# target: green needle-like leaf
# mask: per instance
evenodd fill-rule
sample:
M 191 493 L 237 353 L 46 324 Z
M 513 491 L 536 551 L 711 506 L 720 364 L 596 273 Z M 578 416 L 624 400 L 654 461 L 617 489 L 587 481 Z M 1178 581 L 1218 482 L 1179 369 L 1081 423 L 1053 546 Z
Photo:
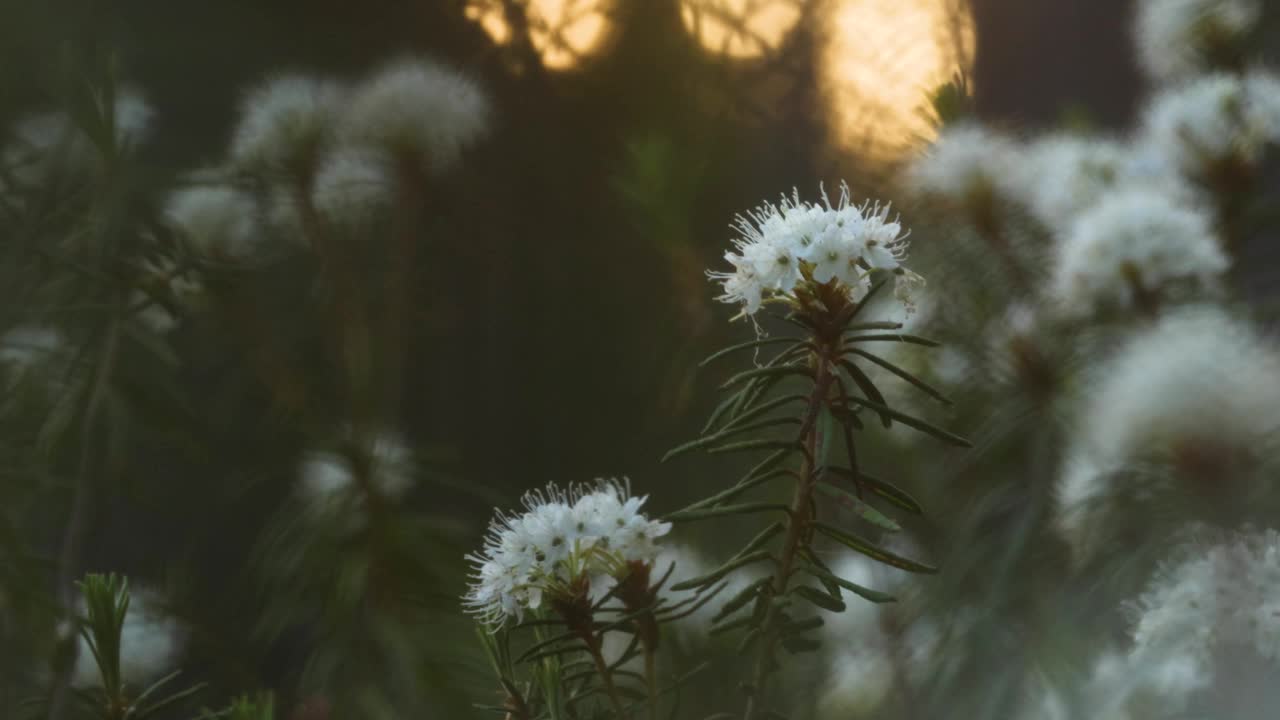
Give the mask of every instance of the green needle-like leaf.
M 890 532 L 901 532 L 901 526 L 890 518 L 884 515 L 867 503 L 848 491 L 823 483 L 817 483 L 818 490 L 835 499 L 838 505 L 848 509 L 870 523 Z
M 887 407 L 887 401 L 864 371 L 855 364 L 847 360 L 841 360 L 840 364 L 863 393 L 867 395 L 882 407 Z M 878 413 L 884 427 L 890 428 L 893 415 L 879 409 Z
M 718 581 L 732 571 L 744 566 L 767 559 L 772 559 L 769 551 L 762 550 L 734 558 L 708 574 L 673 585 L 671 589 L 675 591 L 692 589 L 709 585 Z
M 870 491 L 896 506 L 915 514 L 920 515 L 924 514 L 922 506 L 907 492 L 885 481 L 860 471 L 853 471 L 847 468 L 839 467 L 828 467 L 823 471 L 846 478 L 856 483 L 866 485 Z
M 716 507 L 687 511 L 671 515 L 669 519 L 674 522 L 686 522 L 733 515 L 743 515 L 771 511 L 788 511 L 786 504 L 776 503 L 756 502 Z
M 911 572 L 930 574 L 937 572 L 937 568 L 904 558 L 888 551 L 878 547 L 862 538 L 838 528 L 822 523 L 817 523 L 813 526 L 824 534 L 852 549 L 884 564 Z
M 892 409 L 883 403 L 851 395 L 846 397 L 848 401 L 890 417 L 906 425 L 950 444 L 967 448 L 973 447 L 971 443 L 966 439 L 948 431 L 921 420 Z
M 858 348 L 850 348 L 847 352 L 853 353 L 874 363 L 909 383 L 934 399 L 946 405 L 953 405 L 952 401 L 946 397 L 940 392 L 916 376 L 901 368 L 873 354 Z
M 797 344 L 805 342 L 802 338 L 792 337 L 779 337 L 775 338 L 763 338 L 738 344 L 724 348 L 712 354 L 700 362 L 698 367 L 704 367 L 719 359 L 741 350 L 756 348 L 785 343 Z
M 800 585 L 793 588 L 791 593 L 799 596 L 816 606 L 829 611 L 837 613 L 842 612 L 846 609 L 846 605 L 839 597 L 835 597 L 810 586 L 804 585 Z
M 761 378 L 778 378 L 790 375 L 812 377 L 812 371 L 807 365 L 799 364 L 789 364 L 775 367 L 756 368 L 739 373 L 731 378 L 722 385 L 720 389 L 726 389 L 750 380 Z
M 927 347 L 941 347 L 942 343 L 915 335 L 905 334 L 875 334 L 871 335 L 857 335 L 844 338 L 847 343 L 868 342 L 899 342 L 919 345 Z M 844 349 L 848 350 L 852 346 L 848 345 Z

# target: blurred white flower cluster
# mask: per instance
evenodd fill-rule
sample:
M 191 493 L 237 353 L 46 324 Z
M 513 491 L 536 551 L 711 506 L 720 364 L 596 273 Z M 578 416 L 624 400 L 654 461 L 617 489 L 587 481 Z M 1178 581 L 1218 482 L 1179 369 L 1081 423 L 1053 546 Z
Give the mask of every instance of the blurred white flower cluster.
M 356 513 L 347 519 L 363 521 L 362 507 L 367 504 L 369 494 L 375 494 L 381 500 L 395 500 L 401 498 L 411 489 L 414 477 L 414 465 L 411 450 L 393 433 L 384 431 L 358 437 L 349 432 L 341 450 L 315 450 L 306 454 L 300 466 L 300 490 L 303 499 L 311 509 L 321 514 L 337 509 L 356 509 Z
M 709 272 L 710 278 L 723 283 L 724 294 L 717 299 L 730 304 L 741 304 L 743 315 L 754 315 L 766 302 L 795 300 L 795 288 L 806 283 L 835 284 L 851 302 L 861 300 L 870 291 L 874 270 L 893 273 L 897 297 L 910 308 L 912 290 L 923 281 L 903 266 L 907 245 L 901 224 L 890 217 L 890 207 L 866 202 L 860 205 L 851 204 L 848 187 L 842 184 L 838 202 L 833 206 L 824 192 L 821 203 L 801 201 L 797 191 L 790 197 L 783 196 L 777 204 L 767 202 L 737 218 L 733 226 L 739 235 L 733 241 L 736 251 L 726 253 L 725 258 L 735 269 L 730 272 Z
M 1059 489 L 1060 527 L 1082 560 L 1089 557 L 1131 519 L 1112 511 L 1135 498 L 1148 507 L 1162 507 L 1159 517 L 1192 518 L 1206 507 L 1198 495 L 1183 488 L 1212 482 L 1229 491 L 1213 502 L 1253 504 L 1277 489 L 1265 472 L 1258 481 L 1225 485 L 1229 478 L 1254 468 L 1280 437 L 1280 347 L 1245 323 L 1216 308 L 1190 308 L 1163 318 L 1157 325 L 1131 339 L 1125 347 L 1097 369 L 1084 402 Z
M 1216 62 L 1229 61 L 1239 53 L 1235 50 L 1247 36 L 1254 31 L 1262 13 L 1263 0 L 1145 0 L 1138 3 L 1135 25 L 1135 41 L 1139 61 L 1146 72 L 1154 79 L 1162 81 L 1175 80 L 1198 74 Z
M 541 609 L 544 598 L 566 592 L 571 584 L 605 576 L 617 578 L 625 574 L 630 563 L 651 563 L 658 555 L 657 539 L 669 532 L 671 524 L 648 519 L 640 510 L 647 498 L 630 496 L 628 484 L 607 479 L 590 486 L 571 486 L 567 491 L 550 484 L 545 490 L 528 492 L 523 499 L 525 512 L 512 516 L 498 513 L 490 524 L 483 550 L 468 556 L 475 565 L 472 583 L 464 598 L 465 607 L 488 626 L 499 626 L 510 618 L 522 618 L 524 611 Z
M 1280 689 L 1274 687 L 1280 619 L 1274 604 L 1280 507 L 1280 341 L 1268 312 L 1274 283 L 1256 283 L 1277 225 L 1269 210 L 1280 149 L 1280 77 L 1266 62 L 1263 28 L 1278 19 L 1271 4 L 1254 0 L 1137 0 L 1133 40 L 1149 85 L 1131 129 L 1098 132 L 1084 122 L 1035 134 L 983 124 L 957 111 L 932 145 L 904 168 L 899 180 L 916 201 L 913 226 L 938 242 L 917 242 L 912 265 L 932 279 L 922 325 L 910 330 L 958 349 L 971 368 L 955 405 L 986 444 L 980 472 L 943 469 L 947 462 L 902 461 L 920 468 L 919 490 L 945 477 L 979 490 L 959 518 L 935 518 L 935 535 L 956 546 L 938 559 L 944 575 L 930 607 L 910 609 L 910 625 L 933 622 L 946 636 L 920 693 L 965 716 L 1125 720 L 1180 717 L 1244 718 L 1275 715 Z M 875 702 L 827 706 L 822 717 L 888 717 L 913 703 L 866 691 Z M 1017 667 L 978 689 L 964 665 L 991 654 L 1018 653 Z M 906 349 L 894 362 L 929 381 L 943 377 L 939 359 Z M 1011 628 L 1007 639 L 966 631 L 959 607 L 979 607 L 984 628 Z M 850 688 L 883 686 L 885 660 L 846 680 Z M 909 654 L 913 641 L 900 637 L 892 647 Z M 1061 560 L 1049 573 L 1039 570 L 1048 557 Z M 950 502 L 954 496 L 939 490 L 932 502 Z M 871 647 L 884 638 L 862 629 Z M 857 664 L 831 660 L 833 670 Z

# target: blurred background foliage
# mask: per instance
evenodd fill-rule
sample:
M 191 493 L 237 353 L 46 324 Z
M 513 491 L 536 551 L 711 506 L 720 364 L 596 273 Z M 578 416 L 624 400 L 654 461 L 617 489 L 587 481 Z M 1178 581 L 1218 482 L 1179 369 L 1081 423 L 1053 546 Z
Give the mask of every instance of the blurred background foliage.
M 107 413 L 83 426 L 113 428 L 98 440 L 72 429 L 86 408 L 6 397 L 0 501 L 0 706 L 14 707 L 45 682 L 56 652 L 58 560 L 84 461 L 102 474 L 89 504 L 75 571 L 121 571 L 137 585 L 159 588 L 190 633 L 181 665 L 185 677 L 210 682 L 199 702 L 218 706 L 237 693 L 274 689 L 281 717 L 464 717 L 493 691 L 457 599 L 464 585 L 463 553 L 474 546 L 491 511 L 534 485 L 627 475 L 660 512 L 704 496 L 731 472 L 714 459 L 658 467 L 662 451 L 695 433 L 729 368 L 695 373 L 698 358 L 751 332 L 715 303 L 704 270 L 720 264 L 732 215 L 786 189 L 849 180 L 856 196 L 893 199 L 890 177 L 935 132 L 930 93 L 959 74 L 965 83 L 942 107 L 1008 128 L 1119 127 L 1131 121 L 1140 89 L 1129 45 L 1126 3 L 977 0 L 386 0 L 378 1 L 3 0 L 0 10 L 0 126 L 9 127 L 32 111 L 85 108 L 86 89 L 122 85 L 144 94 L 155 112 L 153 131 L 138 153 L 73 198 L 94 209 L 98 259 L 134 254 L 164 192 L 186 171 L 219 163 L 246 88 L 281 70 L 351 80 L 397 57 L 419 53 L 461 70 L 492 98 L 494 131 L 450 174 L 426 184 L 408 308 L 391 354 L 403 371 L 376 404 L 416 453 L 418 481 L 404 504 L 356 533 L 317 531 L 295 507 L 299 456 L 351 418 L 353 403 L 332 343 L 332 309 L 310 292 L 314 261 L 292 257 L 253 273 L 213 272 L 220 307 L 155 341 L 140 333 L 121 334 Z M 961 460 L 949 451 L 923 455 L 886 443 L 877 465 L 918 461 L 907 482 L 949 517 L 914 530 L 926 546 L 1009 532 L 1042 533 L 1048 481 L 1038 438 L 1019 423 L 1056 412 L 1030 399 L 989 412 L 960 393 L 948 425 L 974 437 L 980 449 Z M 25 243 L 68 231 L 58 206 L 33 225 L 6 223 L 3 295 L 7 325 L 50 319 L 97 348 L 119 302 L 109 281 L 48 303 Z M 933 251 L 922 272 L 933 282 L 951 267 L 978 267 L 957 227 L 919 225 L 912 244 Z M 959 560 L 942 566 L 956 606 L 993 598 L 989 556 L 977 554 L 982 574 Z M 984 663 L 952 668 L 930 695 L 975 681 L 1019 643 L 995 642 Z M 1047 556 L 1011 556 L 996 566 L 1002 578 L 1065 562 L 1065 549 L 1046 542 Z M 984 318 L 1010 302 L 1009 278 L 994 277 L 989 293 L 953 310 Z M 1018 467 L 1041 483 L 992 491 L 985 467 Z M 382 287 L 385 257 L 352 264 L 367 289 Z M 923 704 L 916 717 L 1007 717 L 991 706 L 956 715 Z M 723 670 L 708 686 L 731 687 L 737 673 L 722 647 Z M 710 555 L 733 544 L 718 537 L 690 537 Z M 1036 600 L 1029 612 L 1071 612 Z M 697 710 L 715 710 L 717 697 L 692 700 Z M 1011 630 L 986 616 L 995 637 Z M 95 375 L 68 371 L 70 386 Z

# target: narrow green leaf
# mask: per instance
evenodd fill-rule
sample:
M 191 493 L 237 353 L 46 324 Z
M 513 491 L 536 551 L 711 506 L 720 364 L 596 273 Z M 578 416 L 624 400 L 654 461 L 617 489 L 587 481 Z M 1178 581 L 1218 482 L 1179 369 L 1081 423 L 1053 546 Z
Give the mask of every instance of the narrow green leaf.
M 527 662 L 531 663 L 550 658 L 574 652 L 582 652 L 586 650 L 586 646 L 576 643 L 571 645 L 563 647 L 554 647 L 524 658 L 519 662 Z
M 864 358 L 876 364 L 907 382 L 939 402 L 948 405 L 953 405 L 952 401 L 927 383 L 909 372 L 873 354 L 858 348 L 852 348 L 847 351 Z
M 829 611 L 837 613 L 842 612 L 846 609 L 844 602 L 838 597 L 833 596 L 809 586 L 805 585 L 800 585 L 792 588 L 791 593 L 800 596 L 816 606 Z
M 523 663 L 541 651 L 556 644 L 576 640 L 579 636 L 576 631 L 568 631 L 536 643 L 525 650 L 516 660 L 517 663 Z
M 843 489 L 824 483 L 819 482 L 817 486 L 819 490 L 831 497 L 835 498 L 838 504 L 848 509 L 870 523 L 890 532 L 901 532 L 901 526 L 855 495 Z
M 750 489 L 775 478 L 791 474 L 792 470 L 778 470 L 753 477 L 749 475 L 734 486 L 715 495 L 700 500 L 662 518 L 664 520 L 670 520 L 671 515 L 707 508 L 723 502 L 729 501 Z
M 972 444 L 964 438 L 926 422 L 892 409 L 882 403 L 851 395 L 846 397 L 847 400 L 882 414 L 887 415 L 903 424 L 930 435 L 947 443 L 962 447 L 971 448 Z
M 179 702 L 204 690 L 207 685 L 206 683 L 200 683 L 168 696 L 141 710 L 130 717 L 135 717 L 139 720 L 144 720 L 166 708 Z
M 726 389 L 747 381 L 762 378 L 778 378 L 790 375 L 812 377 L 812 370 L 806 365 L 794 364 L 780 365 L 782 366 L 756 368 L 736 374 L 722 385 L 720 389 Z
M 749 411 L 742 413 L 735 418 L 724 425 L 721 431 L 726 431 L 738 425 L 749 421 L 777 408 L 796 401 L 807 401 L 809 396 L 801 395 L 789 395 L 774 399 L 751 408 Z
M 708 632 L 708 635 L 714 636 L 729 632 L 758 623 L 758 619 L 753 613 L 730 621 L 713 625 Z
M 860 471 L 853 471 L 847 468 L 833 466 L 825 468 L 826 472 L 842 476 L 856 483 L 861 483 L 866 485 L 870 491 L 898 507 L 918 515 L 924 515 L 923 507 L 907 492 L 885 481 Z
M 722 445 L 707 450 L 707 454 L 722 454 L 736 452 L 770 449 L 778 450 L 785 449 L 793 453 L 800 449 L 800 444 L 794 441 L 764 440 L 757 439 Z
M 845 338 L 846 342 L 852 343 L 861 342 L 878 342 L 882 341 L 899 342 L 919 345 L 927 347 L 941 347 L 941 343 L 929 339 L 914 335 L 906 334 L 876 334 L 874 335 L 865 335 L 853 336 Z M 844 349 L 849 349 L 848 345 Z
M 887 401 L 864 371 L 848 360 L 841 360 L 840 364 L 863 392 L 870 397 L 882 407 L 887 407 Z M 884 427 L 889 428 L 891 425 L 892 415 L 883 411 L 877 411 Z
M 738 556 L 730 560 L 712 572 L 699 577 L 681 582 L 671 586 L 673 591 L 687 590 L 705 586 L 717 582 L 729 573 L 741 567 L 763 560 L 772 559 L 769 551 L 762 550 L 743 556 Z
M 843 331 L 845 333 L 856 332 L 870 330 L 895 330 L 903 327 L 903 323 L 888 321 L 871 321 L 869 322 L 851 324 L 845 327 Z
M 659 623 L 666 623 L 682 619 L 696 612 L 717 596 L 727 587 L 727 581 L 708 591 L 699 591 L 696 602 L 689 607 L 677 613 L 666 614 L 660 613 L 656 617 Z M 680 606 L 678 604 L 671 609 Z
M 775 338 L 763 338 L 730 346 L 717 351 L 700 362 L 698 367 L 704 367 L 719 359 L 741 350 L 763 347 L 771 345 L 786 343 L 796 344 L 805 342 L 804 338 L 790 337 L 779 337 Z
M 782 631 L 785 634 L 799 634 L 820 628 L 825 625 L 825 620 L 819 616 L 791 622 L 783 626 Z
M 744 387 L 722 400 L 712 412 L 699 434 L 704 435 L 708 433 L 715 425 L 719 420 L 723 416 L 747 393 L 749 387 Z
M 790 424 L 799 424 L 799 419 L 789 417 L 765 419 L 759 422 L 730 428 L 726 428 L 715 434 L 704 436 L 683 444 L 667 452 L 660 462 L 664 462 L 675 457 L 716 443 L 728 438 L 743 434 Z
M 937 569 L 931 566 L 904 558 L 881 548 L 853 534 L 823 523 L 817 523 L 813 526 L 824 534 L 852 549 L 884 564 L 911 572 L 931 574 L 936 573 Z
M 768 526 L 754 537 L 743 549 L 739 551 L 738 556 L 744 556 L 750 554 L 760 549 L 771 539 L 784 529 L 784 525 L 781 521 L 777 521 Z
M 668 519 L 673 522 L 683 522 L 698 521 L 718 517 L 734 515 L 743 515 L 771 511 L 787 511 L 788 507 L 784 504 L 778 503 L 755 502 L 706 508 L 672 514 Z
M 744 388 L 744 393 L 733 406 L 731 411 L 734 416 L 751 408 L 760 398 L 765 396 L 776 384 L 786 376 L 782 375 L 774 375 L 750 380 Z M 791 350 L 780 354 L 769 362 L 767 367 L 775 367 L 799 359 L 795 351 Z
M 891 595 L 870 589 L 835 575 L 827 568 L 813 564 L 803 567 L 804 571 L 821 580 L 825 580 L 854 593 L 871 602 L 879 604 L 896 602 L 896 598 Z
M 772 581 L 772 577 L 764 577 L 756 580 L 740 590 L 724 603 L 712 620 L 713 623 L 717 623 L 733 614 L 755 598 L 760 590 L 766 585 Z

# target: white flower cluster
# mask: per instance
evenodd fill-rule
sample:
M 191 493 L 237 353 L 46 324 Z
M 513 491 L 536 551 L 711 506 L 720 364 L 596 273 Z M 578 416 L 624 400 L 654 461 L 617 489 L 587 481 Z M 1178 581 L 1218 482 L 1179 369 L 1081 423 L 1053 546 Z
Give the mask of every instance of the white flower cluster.
M 1010 189 L 1018 174 L 1018 148 L 1012 140 L 979 125 L 966 123 L 945 128 L 928 148 L 907 167 L 907 182 L 917 191 L 929 196 L 945 198 L 955 203 L 984 205 L 992 199 L 993 195 Z
M 1274 530 L 1246 532 L 1209 546 L 1184 549 L 1188 556 L 1184 561 L 1166 566 L 1149 584 L 1147 592 L 1129 608 L 1137 619 L 1132 631 L 1133 642 L 1126 664 L 1139 670 L 1136 691 L 1160 700 L 1165 712 L 1176 713 L 1183 710 L 1196 693 L 1232 684 L 1225 693 L 1236 697 L 1265 694 L 1266 688 L 1238 686 L 1228 669 L 1246 655 L 1248 663 L 1269 668 L 1257 677 L 1272 677 L 1280 667 L 1280 535 Z
M 907 247 L 900 223 L 890 217 L 889 207 L 867 202 L 861 205 L 850 204 L 848 187 L 842 184 L 839 202 L 834 207 L 824 193 L 821 204 L 801 201 L 796 191 L 776 204 L 767 202 L 737 218 L 733 226 L 740 235 L 733 241 L 736 251 L 726 253 L 725 258 L 735 269 L 731 272 L 709 272 L 710 278 L 723 283 L 724 294 L 717 299 L 727 303 L 742 305 L 745 316 L 755 314 L 766 301 L 794 299 L 795 287 L 810 281 L 821 284 L 836 281 L 851 301 L 861 300 L 871 288 L 871 273 L 878 270 L 894 273 L 897 297 L 910 308 L 910 291 L 923 280 L 902 265 Z
M 1103 540 L 1109 510 L 1117 498 L 1137 496 L 1150 503 L 1162 498 L 1153 487 L 1130 487 L 1134 477 L 1116 474 L 1121 470 L 1167 465 L 1188 458 L 1216 458 L 1212 472 L 1219 477 L 1230 472 L 1226 460 L 1244 459 L 1272 447 L 1280 433 L 1280 349 L 1243 323 L 1220 310 L 1196 307 L 1167 316 L 1150 330 L 1138 336 L 1097 371 L 1098 380 L 1089 388 L 1058 490 L 1060 528 L 1079 553 L 1086 556 Z M 1184 516 L 1202 505 L 1188 494 L 1180 504 Z
M 522 617 L 524 611 L 540 609 L 544 595 L 565 587 L 569 582 L 582 577 L 617 576 L 629 562 L 652 562 L 658 554 L 657 539 L 668 533 L 672 524 L 648 519 L 640 510 L 647 498 L 630 496 L 628 485 L 610 480 L 591 486 L 574 486 L 565 491 L 550 484 L 544 491 L 531 491 L 522 498 L 526 511 L 513 517 L 498 512 L 490 525 L 483 550 L 467 556 L 475 565 L 472 583 L 464 597 L 464 606 L 488 626 L 499 626 L 508 619 Z
M 252 196 L 233 187 L 214 185 L 187 187 L 171 193 L 164 207 L 164 214 L 170 225 L 180 232 L 187 246 L 204 257 L 237 260 L 248 259 L 255 250 L 255 244 L 259 238 L 256 217 L 257 208 Z
M 1133 187 L 1114 192 L 1080 215 L 1057 245 L 1057 256 L 1051 293 L 1068 313 L 1087 313 L 1105 306 L 1133 306 L 1138 294 L 1153 293 L 1179 282 L 1192 282 L 1202 289 L 1212 288 L 1219 276 L 1229 268 L 1230 262 L 1223 250 L 1208 213 L 1197 207 L 1180 204 L 1169 194 L 1141 187 Z
M 1143 141 L 1167 154 L 1177 170 L 1194 179 L 1200 179 L 1211 173 L 1216 166 L 1232 161 L 1250 164 L 1257 162 L 1263 150 L 1280 141 L 1280 79 L 1267 70 L 1252 70 L 1245 74 L 1223 73 L 1207 75 L 1165 90 L 1155 97 L 1145 112 L 1142 129 Z
M 286 75 L 273 78 L 251 90 L 244 98 L 240 120 L 232 138 L 229 154 L 233 166 L 259 174 L 305 172 L 320 148 L 331 140 L 334 122 L 344 99 L 344 88 L 335 82 L 295 75 Z
M 131 591 L 129 606 L 121 631 L 120 646 L 120 671 L 122 681 L 139 686 L 174 671 L 183 643 L 183 631 L 178 621 L 161 610 L 158 597 L 151 592 L 136 589 Z M 99 668 L 85 640 L 82 636 L 72 676 L 72 685 L 80 689 L 101 685 Z
M 0 162 L 6 178 L 14 180 L 18 188 L 47 182 L 55 174 L 96 174 L 102 167 L 101 153 L 84 130 L 73 123 L 71 117 L 61 112 L 48 112 L 29 116 L 18 121 L 11 130 L 12 141 L 0 151 Z M 113 124 L 117 144 L 122 148 L 132 148 L 143 141 L 151 129 L 153 110 L 137 91 L 122 89 L 115 97 Z
M 445 65 L 423 59 L 402 59 L 383 68 L 355 86 L 299 75 L 275 75 L 247 93 L 229 146 L 226 168 L 194 173 L 201 183 L 174 193 L 166 207 L 166 217 L 195 255 L 216 260 L 244 261 L 259 253 L 266 228 L 300 242 L 318 223 L 343 232 L 366 228 L 392 206 L 403 185 L 403 171 L 411 168 L 427 176 L 455 168 L 463 153 L 489 129 L 489 101 L 472 81 Z
M 380 432 L 363 439 L 348 437 L 345 452 L 326 450 L 310 451 L 303 459 L 300 470 L 300 491 L 310 506 L 322 512 L 338 504 L 358 498 L 358 473 L 365 473 L 369 489 L 388 499 L 402 498 L 413 485 L 414 467 L 411 451 L 394 433 Z
M 1262 14 L 1262 0 L 1139 0 L 1134 28 L 1138 57 L 1144 70 L 1154 79 L 1164 81 L 1182 79 L 1202 72 L 1209 68 L 1217 55 L 1230 51 L 1254 29 Z
M 1148 144 L 1127 142 L 1112 138 L 1097 138 L 1074 133 L 1054 133 L 1027 143 L 1023 162 L 1019 163 L 1010 192 L 1014 198 L 1020 200 L 1045 227 L 1060 230 L 1070 227 L 1081 214 L 1115 192 L 1130 188 L 1142 188 L 1154 192 L 1162 192 L 1179 199 L 1193 199 L 1193 194 L 1165 156 Z

